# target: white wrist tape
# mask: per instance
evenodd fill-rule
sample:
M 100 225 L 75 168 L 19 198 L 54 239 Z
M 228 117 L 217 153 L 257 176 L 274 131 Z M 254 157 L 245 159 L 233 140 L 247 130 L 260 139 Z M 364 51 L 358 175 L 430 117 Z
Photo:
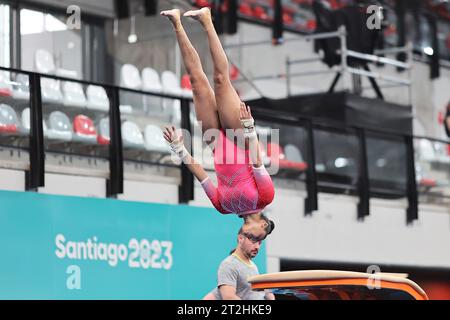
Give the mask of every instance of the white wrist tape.
M 254 119 L 252 118 L 248 119 L 242 119 L 240 120 L 242 125 L 244 129 L 244 136 L 245 138 L 249 138 L 251 140 L 255 139 L 257 136 L 254 124 Z
M 173 152 L 175 153 L 180 160 L 184 162 L 189 155 L 189 153 L 185 147 L 183 143 L 178 140 L 174 140 L 176 141 L 173 141 L 169 144 L 172 151 Z

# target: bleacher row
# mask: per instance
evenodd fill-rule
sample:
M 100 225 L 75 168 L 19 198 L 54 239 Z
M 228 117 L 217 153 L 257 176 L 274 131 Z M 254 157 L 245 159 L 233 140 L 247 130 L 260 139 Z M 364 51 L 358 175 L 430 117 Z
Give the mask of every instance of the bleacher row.
M 300 30 L 304 32 L 311 33 L 316 29 L 316 21 L 311 9 L 311 0 L 288 0 L 282 2 L 282 18 L 284 26 L 285 26 Z M 241 0 L 238 5 L 238 12 L 242 17 L 263 22 L 273 23 L 274 17 L 274 0 Z M 202 0 L 193 0 L 192 2 L 195 6 L 200 7 L 208 6 L 213 7 L 214 5 L 214 1 Z M 221 11 L 225 13 L 228 11 L 228 5 L 226 0 L 221 7 Z M 309 9 L 300 11 L 298 9 L 299 6 Z
M 58 111 L 54 111 L 50 113 L 47 121 L 43 120 L 43 130 L 45 138 L 56 140 L 70 142 L 81 142 L 89 144 L 95 144 L 106 145 L 110 143 L 109 117 L 105 117 L 100 120 L 97 125 L 94 125 L 94 121 L 86 115 L 79 114 L 74 117 L 72 122 L 65 113 Z M 124 121 L 122 124 L 122 136 L 124 147 L 139 148 L 168 154 L 170 150 L 162 137 L 161 129 L 154 125 L 148 124 L 142 133 L 139 127 L 133 121 Z M 22 111 L 20 119 L 14 109 L 10 106 L 6 104 L 0 104 L 0 133 L 10 135 L 28 135 L 30 130 L 30 109 L 26 108 Z
M 82 85 L 76 82 L 66 81 L 62 82 L 51 78 L 41 77 L 41 92 L 43 105 L 56 105 L 58 109 L 44 116 L 43 125 L 44 136 L 49 139 L 70 142 L 80 142 L 90 144 L 108 145 L 110 141 L 109 119 L 106 113 L 109 109 L 110 103 L 104 87 L 89 84 L 84 92 Z M 174 73 L 170 71 L 163 71 L 160 77 L 157 71 L 148 67 L 139 72 L 138 68 L 131 64 L 125 64 L 121 67 L 120 78 L 120 85 L 125 88 L 154 92 L 167 93 L 192 97 L 189 78 L 185 76 L 179 81 Z M 135 148 L 168 154 L 170 150 L 163 138 L 161 129 L 158 125 L 149 123 L 142 129 L 127 116 L 132 114 L 136 106 L 121 103 L 120 109 L 123 115 L 123 119 L 121 129 L 124 148 Z M 23 109 L 19 117 L 16 109 L 3 102 L 0 106 L 0 133 L 11 135 L 28 135 L 30 130 L 30 111 L 28 107 Z M 262 147 L 267 154 L 267 158 L 276 157 L 280 164 L 281 168 L 304 171 L 306 166 L 299 149 L 293 145 L 286 145 L 286 154 L 283 146 L 273 143 Z M 0 97 L 11 97 L 15 102 L 20 101 L 28 103 L 30 97 L 28 76 L 24 74 L 16 74 L 14 81 L 10 81 L 10 75 L 6 72 L 0 72 Z M 161 98 L 153 96 L 146 96 L 137 103 L 149 104 L 143 108 L 149 110 L 148 115 L 152 114 L 158 117 L 165 113 L 170 116 L 168 122 L 179 123 L 181 117 L 180 112 L 179 100 Z M 56 68 L 51 54 L 44 50 L 37 50 L 35 57 L 35 66 L 37 71 L 43 74 L 52 74 L 65 76 L 76 77 L 74 73 L 70 71 Z M 87 115 L 82 113 L 83 108 L 89 111 L 101 111 L 101 117 L 96 121 Z M 191 112 L 191 121 L 197 126 L 195 115 Z M 73 119 L 70 119 L 69 113 L 73 114 Z M 67 106 L 67 113 L 63 112 Z M 207 153 L 207 157 L 213 156 Z

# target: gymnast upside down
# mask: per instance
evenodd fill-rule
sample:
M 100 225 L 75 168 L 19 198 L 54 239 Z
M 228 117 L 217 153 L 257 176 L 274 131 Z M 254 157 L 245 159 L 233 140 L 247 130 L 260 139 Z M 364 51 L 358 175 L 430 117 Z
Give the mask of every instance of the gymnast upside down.
M 260 222 L 268 235 L 273 230 L 274 224 L 262 214 L 263 209 L 273 201 L 274 195 L 274 185 L 262 162 L 261 152 L 250 108 L 242 102 L 232 85 L 229 77 L 228 60 L 214 27 L 209 8 L 202 8 L 184 13 L 184 17 L 190 17 L 200 22 L 207 35 L 211 54 L 214 66 L 214 91 L 211 87 L 202 67 L 200 58 L 190 41 L 181 23 L 180 10 L 176 9 L 162 11 L 161 15 L 167 17 L 172 23 L 181 52 L 186 70 L 190 77 L 196 114 L 204 132 L 214 129 L 219 133 L 213 149 L 215 168 L 218 180 L 218 187 L 214 185 L 201 165 L 197 163 L 185 148 L 182 136 L 178 134 L 175 127 L 166 127 L 164 137 L 170 145 L 172 150 L 183 162 L 200 182 L 204 190 L 214 206 L 220 213 L 227 214 L 234 213 L 244 218 L 246 222 Z M 245 144 L 239 144 L 228 138 L 229 130 L 242 133 Z M 244 161 L 235 161 L 230 163 L 230 154 L 234 155 L 235 159 L 244 159 Z

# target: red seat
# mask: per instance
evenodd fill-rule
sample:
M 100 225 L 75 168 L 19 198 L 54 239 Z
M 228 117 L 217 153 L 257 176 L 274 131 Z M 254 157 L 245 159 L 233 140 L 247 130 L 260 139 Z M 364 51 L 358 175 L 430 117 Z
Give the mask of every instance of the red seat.
M 0 104 L 0 132 L 5 133 L 18 133 L 19 123 L 16 112 L 11 106 L 4 104 Z
M 10 89 L 4 88 L 0 88 L 0 96 L 7 97 L 11 97 L 12 95 L 12 91 Z
M 426 187 L 435 187 L 437 184 L 435 179 L 429 178 L 422 178 L 420 181 L 420 185 Z
M 283 19 L 283 23 L 287 25 L 291 25 L 293 23 L 293 19 L 292 15 L 286 12 L 284 12 L 282 17 Z
M 181 88 L 189 90 L 192 90 L 192 87 L 189 75 L 187 74 L 186 74 L 182 76 L 181 81 Z
M 250 5 L 246 3 L 241 3 L 239 6 L 239 12 L 244 15 L 247 16 L 253 16 L 253 11 Z
M 99 136 L 98 134 L 97 139 L 98 144 L 105 145 L 109 145 L 110 143 L 110 139 L 107 137 L 100 135 Z
M 230 81 L 234 81 L 238 79 L 240 74 L 239 69 L 233 64 L 231 64 L 229 70 Z
M 98 126 L 98 130 L 97 143 L 101 145 L 109 145 L 110 143 L 110 133 L 109 120 L 108 118 L 104 118 L 102 119 L 101 119 Z
M 309 19 L 306 24 L 306 28 L 311 31 L 314 31 L 316 29 L 317 25 L 316 20 L 312 19 Z
M 13 124 L 1 124 L 0 122 L 0 132 L 5 133 L 17 133 L 18 129 L 17 130 L 17 125 Z
M 196 6 L 201 8 L 202 7 L 210 7 L 210 4 L 208 0 L 196 0 L 195 2 Z
M 271 159 L 271 163 L 278 162 L 281 169 L 289 169 L 298 171 L 302 171 L 306 170 L 308 166 L 305 162 L 298 162 L 287 160 L 282 147 L 279 145 L 275 143 L 269 143 L 267 147 L 267 156 Z
M 270 18 L 267 14 L 265 9 L 264 8 L 260 6 L 256 6 L 254 9 L 253 16 L 259 19 L 266 21 L 270 20 Z
M 74 132 L 80 135 L 87 136 L 97 136 L 97 133 L 93 122 L 89 117 L 82 115 L 77 115 L 74 120 L 74 124 L 73 129 L 74 127 Z

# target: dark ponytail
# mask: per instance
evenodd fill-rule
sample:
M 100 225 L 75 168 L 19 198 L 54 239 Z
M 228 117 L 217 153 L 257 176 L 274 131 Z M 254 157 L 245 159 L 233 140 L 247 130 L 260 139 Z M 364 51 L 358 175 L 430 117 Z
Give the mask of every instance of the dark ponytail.
M 275 228 L 275 222 L 274 224 L 273 220 L 269 220 L 268 224 L 269 224 L 267 228 L 266 227 L 266 231 L 268 235 L 272 233 L 272 232 Z
M 272 233 L 275 227 L 275 223 L 266 216 L 263 214 L 261 214 L 261 218 L 267 223 L 267 226 L 265 230 L 267 234 L 268 235 Z

